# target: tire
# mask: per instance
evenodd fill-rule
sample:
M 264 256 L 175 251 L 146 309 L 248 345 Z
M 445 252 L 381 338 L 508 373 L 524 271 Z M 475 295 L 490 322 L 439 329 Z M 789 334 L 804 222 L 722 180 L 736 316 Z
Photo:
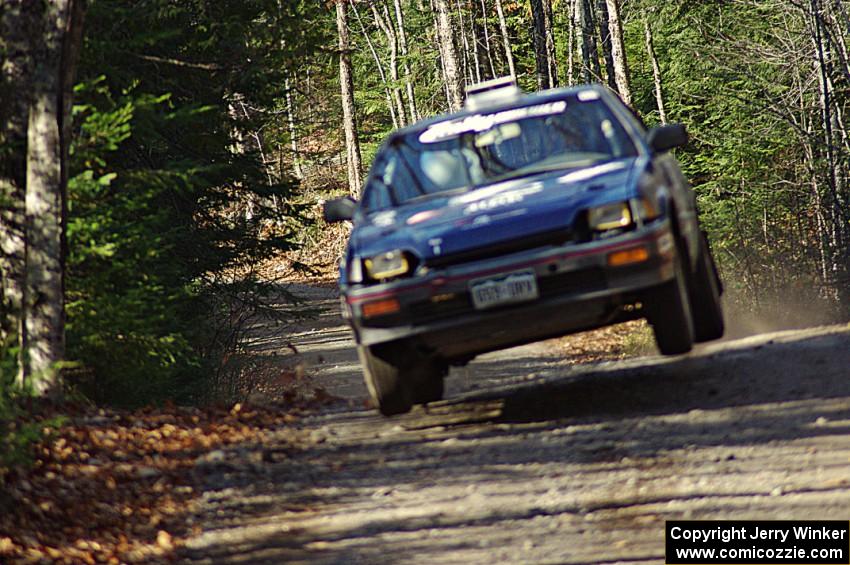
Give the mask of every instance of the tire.
M 698 259 L 696 271 L 692 277 L 691 292 L 691 302 L 693 307 L 695 342 L 703 342 L 717 339 L 723 336 L 725 329 L 724 319 L 720 297 L 722 291 L 714 262 L 705 234 L 703 232 L 700 237 L 700 255 Z
M 405 413 L 411 410 L 413 403 L 413 389 L 411 381 L 404 378 L 401 360 L 403 356 L 397 354 L 398 350 L 388 346 L 361 346 L 357 347 L 366 385 L 372 399 L 381 414 L 389 416 Z
M 689 352 L 693 348 L 694 336 L 693 316 L 689 297 L 687 280 L 681 247 L 677 245 L 677 250 L 674 260 L 675 275 L 673 280 L 667 282 L 658 287 L 651 292 L 648 303 L 649 308 L 648 319 L 652 327 L 658 349 L 664 355 L 675 355 Z
M 442 400 L 444 395 L 444 378 L 448 372 L 448 365 L 443 362 L 436 360 L 430 360 L 423 362 L 421 370 L 416 376 L 416 382 L 413 400 L 414 404 L 425 404 Z

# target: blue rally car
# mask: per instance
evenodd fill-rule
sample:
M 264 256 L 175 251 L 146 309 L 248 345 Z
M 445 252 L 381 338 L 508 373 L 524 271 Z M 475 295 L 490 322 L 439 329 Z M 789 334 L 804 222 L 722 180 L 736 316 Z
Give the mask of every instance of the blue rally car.
M 693 343 L 719 338 L 725 329 L 720 302 L 721 284 L 705 235 L 699 227 L 694 193 L 669 150 L 687 143 L 687 135 L 682 125 L 667 125 L 648 130 L 617 97 L 599 85 L 523 94 L 512 82 L 497 79 L 470 89 L 463 111 L 422 121 L 390 134 L 375 158 L 360 203 L 346 197 L 325 203 L 326 221 L 353 221 L 353 231 L 339 271 L 343 314 L 353 329 L 368 390 L 385 416 L 409 411 L 412 405 L 442 399 L 444 378 L 450 365 L 463 365 L 482 353 L 638 318 L 647 318 L 663 355 L 689 352 Z

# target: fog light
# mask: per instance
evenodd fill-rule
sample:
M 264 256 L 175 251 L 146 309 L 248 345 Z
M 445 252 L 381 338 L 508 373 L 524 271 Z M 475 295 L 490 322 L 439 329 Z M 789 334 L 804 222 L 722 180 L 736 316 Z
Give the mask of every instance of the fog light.
M 645 246 L 637 247 L 612 253 L 608 257 L 608 265 L 614 267 L 645 261 L 649 258 L 649 252 Z
M 398 312 L 400 308 L 399 302 L 394 298 L 390 298 L 388 299 L 380 300 L 367 303 L 362 306 L 362 313 L 364 318 L 368 318 Z

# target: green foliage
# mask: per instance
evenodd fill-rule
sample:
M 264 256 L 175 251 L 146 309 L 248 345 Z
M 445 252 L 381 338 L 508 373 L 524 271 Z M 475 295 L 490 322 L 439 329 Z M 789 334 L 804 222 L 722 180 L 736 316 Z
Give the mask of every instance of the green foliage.
M 250 284 L 253 265 L 295 245 L 293 230 L 300 211 L 289 202 L 295 183 L 285 176 L 270 179 L 251 133 L 258 129 L 258 117 L 244 109 L 275 107 L 283 70 L 312 47 L 311 32 L 289 13 L 302 4 L 270 2 L 162 2 L 91 2 L 74 109 L 77 131 L 72 150 L 72 176 L 69 186 L 67 313 L 68 355 L 86 368 L 77 377 L 79 389 L 97 400 L 129 405 L 166 399 L 193 400 L 204 393 L 240 327 L 229 314 L 234 303 L 251 307 L 262 288 Z M 232 282 L 245 275 L 249 284 Z M 243 212 L 247 205 L 254 211 L 250 217 Z
M 11 338 L 8 343 L 0 343 L 0 486 L 2 486 L 6 474 L 11 467 L 30 465 L 32 461 L 31 447 L 43 439 L 45 431 L 63 424 L 65 418 L 57 417 L 47 420 L 36 421 L 27 411 L 25 403 L 30 400 L 29 391 L 18 389 L 15 385 L 15 379 L 18 371 L 17 362 L 18 348 L 11 346 Z

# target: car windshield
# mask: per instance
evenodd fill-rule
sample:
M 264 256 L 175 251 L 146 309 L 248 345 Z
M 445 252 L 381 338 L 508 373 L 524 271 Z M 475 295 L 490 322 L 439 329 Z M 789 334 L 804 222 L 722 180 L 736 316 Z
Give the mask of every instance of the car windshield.
M 459 192 L 500 181 L 557 170 L 585 167 L 607 161 L 637 155 L 635 145 L 617 118 L 603 101 L 597 96 L 585 101 L 575 98 L 516 108 L 489 114 L 479 114 L 433 124 L 425 129 L 394 138 L 376 159 L 363 200 L 367 210 L 385 209 L 418 199 L 454 192 Z

